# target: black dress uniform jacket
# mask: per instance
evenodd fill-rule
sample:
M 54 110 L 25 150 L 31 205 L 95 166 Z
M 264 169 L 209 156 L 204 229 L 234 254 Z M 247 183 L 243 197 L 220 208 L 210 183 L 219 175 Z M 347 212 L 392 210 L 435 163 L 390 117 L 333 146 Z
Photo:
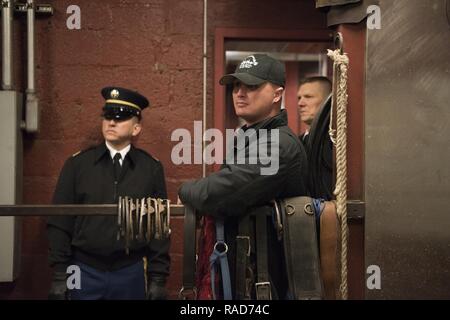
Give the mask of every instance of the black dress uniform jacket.
M 119 196 L 128 196 L 134 198 L 152 197 L 157 198 L 167 198 L 166 188 L 163 167 L 161 163 L 144 151 L 132 146 L 123 161 L 121 173 L 117 183 L 115 184 L 113 162 L 108 149 L 104 143 L 96 147 L 87 150 L 68 159 L 61 172 L 55 191 L 53 199 L 53 204 L 116 204 Z M 132 264 L 147 256 L 149 273 L 167 276 L 169 272 L 170 257 L 168 253 L 169 249 L 169 240 L 153 240 L 149 243 L 135 241 L 131 243 L 129 256 L 126 254 L 124 240 L 117 240 L 117 216 L 57 216 L 48 218 L 48 230 L 50 249 L 49 259 L 50 263 L 56 270 L 65 272 L 67 266 L 74 259 L 101 270 L 116 270 Z
M 257 207 L 265 207 L 260 211 L 263 215 L 267 205 L 271 200 L 302 195 L 308 195 L 307 185 L 308 171 L 306 155 L 303 145 L 287 125 L 287 112 L 283 110 L 276 116 L 265 120 L 250 127 L 256 129 L 279 129 L 279 167 L 278 172 L 272 175 L 261 175 L 261 164 L 248 164 L 248 158 L 245 164 L 224 164 L 220 171 L 216 172 L 205 178 L 196 181 L 184 183 L 179 190 L 179 196 L 183 203 L 192 205 L 198 211 L 225 219 L 225 236 L 229 249 L 228 255 L 230 263 L 230 269 L 232 284 L 234 284 L 235 252 L 235 239 L 237 232 L 239 218 Z M 273 228 L 269 228 L 269 270 L 274 285 L 279 294 L 285 294 L 287 287 L 287 280 L 279 278 L 287 273 L 284 271 L 283 246 L 277 239 Z M 269 217 L 270 224 L 272 225 L 271 217 Z M 243 130 L 250 129 L 243 126 Z

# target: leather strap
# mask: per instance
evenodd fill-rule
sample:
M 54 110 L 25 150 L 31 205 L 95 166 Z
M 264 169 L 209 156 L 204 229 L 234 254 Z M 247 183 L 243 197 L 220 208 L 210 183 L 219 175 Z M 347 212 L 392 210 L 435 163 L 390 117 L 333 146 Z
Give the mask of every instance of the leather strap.
M 317 237 L 315 215 L 311 198 L 307 197 L 296 197 L 282 200 L 281 211 L 283 226 L 283 235 L 286 265 L 290 292 L 295 300 L 310 299 L 321 299 L 323 295 L 322 290 L 322 283 L 320 275 L 319 247 Z
M 257 214 L 255 218 L 256 220 L 256 249 L 257 271 L 257 282 L 255 283 L 256 299 L 259 300 L 271 300 L 271 287 L 269 279 L 268 266 L 268 254 L 267 219 L 266 215 L 262 214 Z
M 249 266 L 249 262 L 251 250 L 250 225 L 250 216 L 251 215 L 247 214 L 240 219 L 238 226 L 238 234 L 236 237 L 236 292 L 236 300 L 244 300 L 250 299 L 250 289 L 248 285 L 247 272 Z
M 196 216 L 195 211 L 190 205 L 185 205 L 184 228 L 184 239 L 183 248 L 184 252 L 183 259 L 183 277 L 182 281 L 183 285 L 179 293 L 180 299 L 190 299 L 195 300 L 197 297 L 197 289 L 195 286 L 196 255 Z
M 216 219 L 216 242 L 212 253 L 210 257 L 211 286 L 214 301 L 216 300 L 215 279 L 217 264 L 219 265 L 221 274 L 222 281 L 223 297 L 224 300 L 232 300 L 232 294 L 231 285 L 230 274 L 227 255 L 228 247 L 225 241 L 224 236 L 224 223 L 223 219 Z
M 320 220 L 320 245 L 321 267 L 321 271 L 324 288 L 324 295 L 325 299 L 330 299 L 334 300 L 339 298 L 340 268 L 340 226 L 339 219 L 337 215 L 335 203 L 331 201 L 325 201 L 325 206 L 322 212 Z

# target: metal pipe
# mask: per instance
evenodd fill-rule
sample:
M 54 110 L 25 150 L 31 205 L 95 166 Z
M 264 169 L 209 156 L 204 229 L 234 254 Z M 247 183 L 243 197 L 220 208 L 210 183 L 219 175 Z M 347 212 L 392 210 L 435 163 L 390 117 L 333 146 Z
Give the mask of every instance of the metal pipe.
M 27 69 L 28 76 L 27 83 L 27 93 L 35 93 L 35 83 L 34 62 L 35 56 L 34 52 L 35 44 L 35 38 L 34 29 L 35 19 L 34 0 L 27 0 L 27 46 L 28 50 Z
M 207 100 L 206 102 L 207 96 L 207 0 L 204 0 L 204 9 L 203 13 L 204 17 L 203 26 L 203 108 L 202 113 L 203 117 L 202 122 L 202 154 L 203 154 L 206 146 L 206 142 L 204 136 L 206 129 L 206 110 Z M 203 158 L 202 165 L 202 177 L 206 177 L 206 164 Z
M 27 79 L 26 102 L 26 114 L 25 127 L 27 132 L 37 132 L 39 123 L 39 111 L 38 100 L 36 95 L 35 84 L 35 5 L 34 0 L 27 0 L 27 52 Z
M 3 41 L 2 62 L 2 90 L 12 90 L 12 78 L 13 74 L 12 69 L 13 62 L 12 47 L 12 37 L 14 5 L 12 0 L 1 0 L 2 10 L 2 37 Z
M 85 204 L 81 205 L 76 205 L 0 205 L 0 216 L 58 216 L 77 215 L 102 216 L 117 215 L 118 211 L 118 204 Z M 184 216 L 185 212 L 185 205 L 170 204 L 170 216 Z
M 117 215 L 118 209 L 118 204 L 67 204 L 65 205 L 0 205 L 0 217 L 7 216 L 65 216 L 69 215 L 98 216 L 112 216 Z M 352 221 L 360 221 L 365 219 L 365 202 L 354 200 L 347 200 L 347 218 Z M 170 215 L 179 217 L 184 215 L 188 207 L 181 204 L 170 204 Z

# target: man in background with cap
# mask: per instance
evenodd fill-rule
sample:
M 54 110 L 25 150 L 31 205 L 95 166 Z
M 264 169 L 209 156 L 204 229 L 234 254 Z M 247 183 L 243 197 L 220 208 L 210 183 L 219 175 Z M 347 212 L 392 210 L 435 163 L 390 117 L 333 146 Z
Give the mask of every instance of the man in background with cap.
M 165 283 L 169 272 L 169 240 L 133 241 L 127 255 L 124 240 L 117 240 L 117 216 L 56 216 L 48 218 L 49 261 L 54 273 L 49 295 L 49 299 L 74 299 L 78 300 L 117 299 L 146 299 L 158 299 L 166 299 Z M 167 199 L 165 179 L 162 164 L 143 150 L 134 147 L 130 142 L 141 133 L 142 127 L 140 122 L 143 109 L 149 105 L 148 99 L 136 92 L 118 87 L 108 87 L 101 90 L 106 102 L 103 110 L 102 131 L 105 142 L 95 147 L 76 153 L 66 161 L 59 177 L 53 198 L 53 204 L 102 204 L 117 203 L 119 196 L 128 196 L 133 198 L 153 197 Z M 68 265 L 75 265 L 81 270 L 81 288 L 68 291 L 66 283 Z
M 297 136 L 287 127 L 287 110 L 281 110 L 282 97 L 285 85 L 285 67 L 281 62 L 265 54 L 255 54 L 247 57 L 239 64 L 234 73 L 223 76 L 219 84 L 232 86 L 232 96 L 236 115 L 244 120 L 245 124 L 236 135 L 237 140 L 249 132 L 249 136 L 256 134 L 256 142 L 245 142 L 245 161 L 231 162 L 227 160 L 218 171 L 203 179 L 184 183 L 179 190 L 179 197 L 182 202 L 192 206 L 201 213 L 208 214 L 215 218 L 216 226 L 224 223 L 226 249 L 228 257 L 231 277 L 232 297 L 225 292 L 228 283 L 222 282 L 224 290 L 223 299 L 245 299 L 258 297 L 258 289 L 264 286 L 256 284 L 253 288 L 245 287 L 240 279 L 244 276 L 246 280 L 265 284 L 270 282 L 270 295 L 260 293 L 259 298 L 265 299 L 272 298 L 286 299 L 287 293 L 287 280 L 285 276 L 282 244 L 277 239 L 270 213 L 273 207 L 270 203 L 273 199 L 306 195 L 307 164 L 305 151 Z M 237 256 L 236 243 L 246 237 L 249 244 L 255 240 L 242 235 L 240 224 L 255 208 L 261 215 L 269 211 L 267 218 L 269 263 L 269 279 L 263 282 L 259 279 L 250 279 L 239 272 L 243 263 Z M 272 145 L 276 146 L 275 154 L 278 158 L 278 170 L 266 175 L 260 170 L 268 164 L 260 155 L 257 162 L 251 162 L 252 147 L 257 146 L 258 150 L 264 149 L 271 150 Z M 241 148 L 236 140 L 233 146 L 226 154 L 238 154 Z M 267 139 L 262 139 L 262 130 L 268 130 Z M 209 298 L 199 288 L 200 298 Z M 251 267 L 255 262 L 252 255 Z M 254 251 L 254 244 L 248 250 Z M 222 275 L 227 273 L 222 270 Z M 216 292 L 211 292 L 214 297 Z

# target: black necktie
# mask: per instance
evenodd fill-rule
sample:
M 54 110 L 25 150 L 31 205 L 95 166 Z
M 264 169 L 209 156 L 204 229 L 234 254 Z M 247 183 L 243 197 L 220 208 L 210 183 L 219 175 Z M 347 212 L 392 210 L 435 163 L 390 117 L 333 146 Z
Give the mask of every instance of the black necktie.
M 120 153 L 116 153 L 113 159 L 114 167 L 115 181 L 118 181 L 120 176 L 121 170 L 122 169 L 120 163 L 121 155 Z

